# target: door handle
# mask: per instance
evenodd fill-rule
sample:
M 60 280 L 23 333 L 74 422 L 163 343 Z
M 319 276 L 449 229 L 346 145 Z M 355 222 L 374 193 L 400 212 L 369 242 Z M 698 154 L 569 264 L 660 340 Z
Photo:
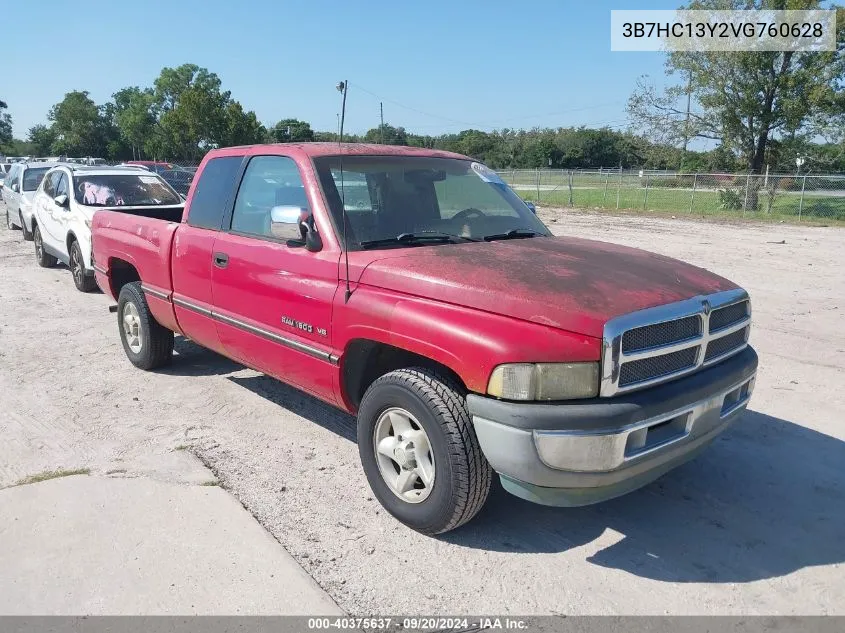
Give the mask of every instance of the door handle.
M 222 252 L 214 253 L 213 258 L 214 265 L 220 268 L 225 268 L 228 264 L 228 255 Z

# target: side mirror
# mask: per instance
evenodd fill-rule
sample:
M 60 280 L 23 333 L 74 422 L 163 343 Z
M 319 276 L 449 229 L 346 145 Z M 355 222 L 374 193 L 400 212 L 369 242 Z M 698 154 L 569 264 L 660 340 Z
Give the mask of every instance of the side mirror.
M 15 182 L 11 184 L 11 190 L 15 192 L 19 192 L 19 186 L 17 182 Z
M 315 228 L 313 217 L 307 209 L 296 206 L 276 206 L 271 209 L 270 216 L 270 234 L 277 239 L 286 240 L 291 247 L 304 246 L 310 251 L 319 251 L 322 247 L 322 242 Z
M 61 194 L 54 197 L 54 202 L 59 206 L 65 208 L 69 208 L 69 197 L 65 194 Z
M 536 206 L 531 202 L 525 201 L 526 206 L 527 206 L 532 213 L 536 215 L 537 211 L 536 210 Z

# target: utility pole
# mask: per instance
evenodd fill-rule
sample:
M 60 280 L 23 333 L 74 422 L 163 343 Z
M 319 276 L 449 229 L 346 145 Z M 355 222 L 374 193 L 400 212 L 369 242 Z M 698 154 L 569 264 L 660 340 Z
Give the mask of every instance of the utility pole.
M 688 75 L 687 90 L 687 94 L 686 115 L 684 129 L 684 140 L 681 158 L 680 161 L 679 171 L 683 171 L 683 166 L 689 139 L 689 124 L 690 116 L 691 94 L 691 70 Z
M 380 132 L 381 144 L 384 144 L 384 131 L 383 108 L 383 102 L 380 102 Z

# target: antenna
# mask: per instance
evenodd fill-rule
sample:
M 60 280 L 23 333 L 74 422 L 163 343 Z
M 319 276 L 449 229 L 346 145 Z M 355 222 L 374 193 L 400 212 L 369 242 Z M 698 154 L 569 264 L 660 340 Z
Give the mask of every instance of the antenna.
M 337 90 L 343 94 L 340 120 L 339 135 L 339 164 L 341 191 L 341 199 L 343 230 L 343 244 L 345 263 L 345 268 L 346 286 L 344 303 L 348 302 L 351 295 L 348 253 L 347 225 L 349 221 L 347 215 L 345 207 L 345 194 L 343 164 L 343 131 L 345 119 L 345 110 L 348 81 L 341 81 L 336 86 Z

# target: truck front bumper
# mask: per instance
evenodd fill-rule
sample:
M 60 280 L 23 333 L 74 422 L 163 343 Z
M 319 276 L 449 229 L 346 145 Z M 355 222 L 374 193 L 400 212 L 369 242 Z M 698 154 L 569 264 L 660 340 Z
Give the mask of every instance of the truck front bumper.
M 537 503 L 560 506 L 577 506 L 595 503 L 627 493 L 652 481 L 677 466 L 693 458 L 742 414 L 753 391 L 758 356 L 750 346 L 732 358 L 687 377 L 638 392 L 613 397 L 557 403 L 520 403 L 503 401 L 475 394 L 468 395 L 467 401 L 481 448 L 492 467 L 500 476 L 504 488 L 515 495 Z

